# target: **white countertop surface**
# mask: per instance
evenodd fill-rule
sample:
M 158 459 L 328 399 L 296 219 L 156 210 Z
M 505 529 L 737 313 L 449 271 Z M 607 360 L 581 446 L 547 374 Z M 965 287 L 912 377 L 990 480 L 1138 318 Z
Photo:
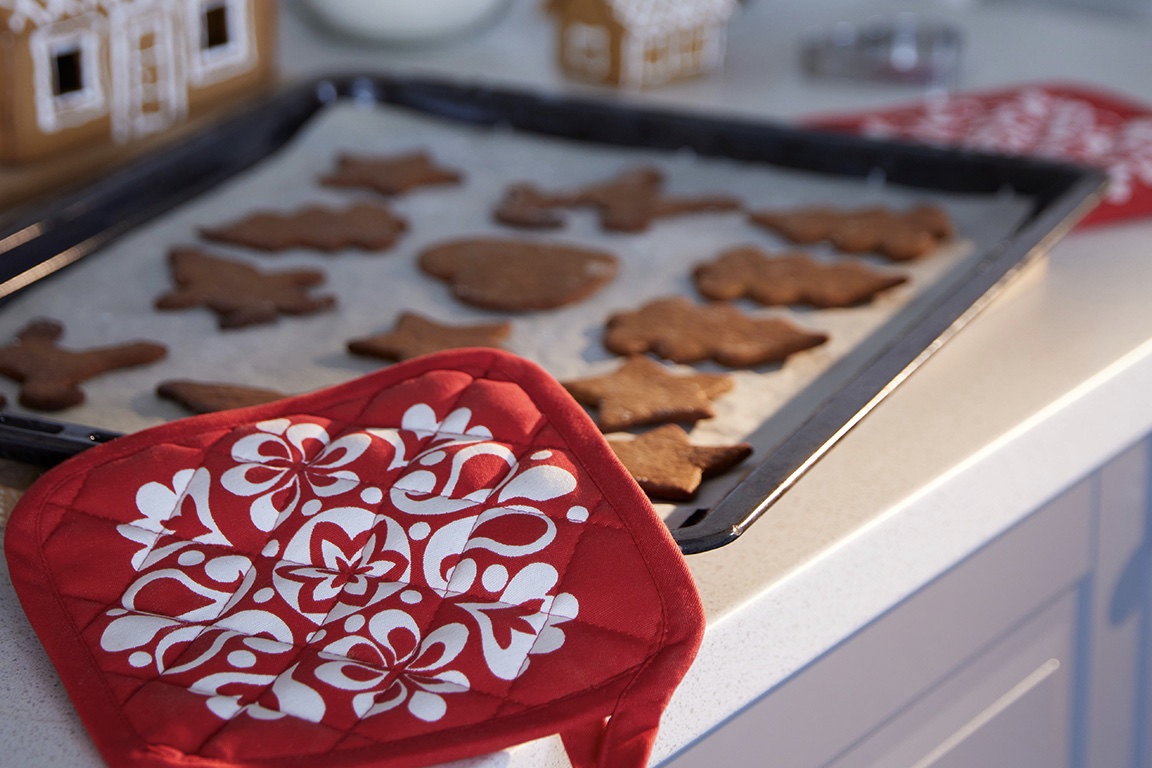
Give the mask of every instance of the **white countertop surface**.
M 705 606 L 709 626 L 698 658 L 669 706 L 653 758 L 666 758 L 797 671 L 1152 429 L 1152 257 L 1152 220 L 1079 230 L 1068 236 L 862 422 L 738 541 L 721 549 L 687 558 Z M 733 24 L 724 71 L 709 78 L 643 93 L 616 93 L 562 81 L 553 65 L 551 30 L 537 3 L 517 0 L 500 20 L 470 36 L 431 48 L 397 49 L 350 42 L 304 23 L 291 2 L 284 5 L 282 56 L 286 78 L 325 72 L 381 70 L 638 102 L 687 110 L 774 119 L 908 103 L 920 93 L 914 87 L 810 80 L 801 75 L 798 62 L 799 35 L 810 27 L 868 16 L 859 3 L 750 2 Z M 1040 3 L 987 3 L 935 0 L 916 7 L 955 22 L 966 36 L 960 89 L 979 90 L 1025 83 L 1061 81 L 1095 85 L 1152 105 L 1152 17 L 1119 16 Z M 0 690 L 0 766 L 92 766 L 101 764 L 15 601 L 4 568 L 0 573 Z M 566 765 L 558 739 L 549 739 L 468 765 Z M 895 3 L 869 3 L 868 9 L 895 9 Z

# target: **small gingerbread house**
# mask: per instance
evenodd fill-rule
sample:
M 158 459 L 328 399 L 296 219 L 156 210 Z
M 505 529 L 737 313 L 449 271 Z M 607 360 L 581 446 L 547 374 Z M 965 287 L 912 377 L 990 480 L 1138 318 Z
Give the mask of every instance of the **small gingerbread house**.
M 737 5 L 737 0 L 557 0 L 550 5 L 557 18 L 557 47 L 561 69 L 573 78 L 628 87 L 648 87 L 706 73 L 718 67 L 723 59 L 727 24 Z
M 124 144 L 170 129 L 187 119 L 269 83 L 274 75 L 277 0 L 0 0 L 0 159 L 14 161 L 48 156 L 62 149 L 103 140 Z

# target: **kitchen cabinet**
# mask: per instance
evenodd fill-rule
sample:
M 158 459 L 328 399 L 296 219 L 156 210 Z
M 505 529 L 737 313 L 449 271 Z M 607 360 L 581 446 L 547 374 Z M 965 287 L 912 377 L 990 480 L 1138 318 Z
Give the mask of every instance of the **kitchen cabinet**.
M 1148 669 L 1152 622 L 1149 612 L 1152 556 L 1148 467 L 1152 458 L 1152 441 L 1145 438 L 855 634 L 664 765 L 672 768 L 749 764 L 752 759 L 781 768 L 809 766 L 935 766 L 1073 767 L 1150 765 L 1146 729 L 1152 682 Z

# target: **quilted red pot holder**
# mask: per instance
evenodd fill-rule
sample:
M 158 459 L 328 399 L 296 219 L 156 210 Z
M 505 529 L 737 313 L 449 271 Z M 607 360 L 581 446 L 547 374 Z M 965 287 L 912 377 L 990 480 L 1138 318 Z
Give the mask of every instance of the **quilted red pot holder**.
M 1037 156 L 1107 169 L 1111 181 L 1104 201 L 1081 221 L 1081 226 L 1118 221 L 1152 214 L 1152 109 L 1095 89 L 1063 84 L 1041 84 L 983 93 L 957 94 L 930 97 L 921 103 L 901 108 L 849 115 L 821 117 L 807 122 L 810 127 L 857 132 L 874 137 L 911 140 L 987 151 Z
M 667 530 L 585 413 L 551 377 L 532 363 L 497 350 L 470 349 L 417 358 L 331 389 L 252 408 L 191 418 L 132 434 L 85 452 L 42 476 L 13 511 L 5 549 L 19 598 L 101 753 L 110 764 L 129 766 L 410 766 L 460 759 L 559 732 L 575 766 L 643 766 L 664 707 L 695 655 L 703 629 L 702 609 L 686 565 Z

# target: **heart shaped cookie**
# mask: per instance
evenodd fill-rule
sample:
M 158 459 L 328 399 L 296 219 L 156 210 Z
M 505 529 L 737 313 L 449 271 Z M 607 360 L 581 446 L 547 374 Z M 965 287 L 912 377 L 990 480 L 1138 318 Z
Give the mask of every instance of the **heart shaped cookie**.
M 591 295 L 614 278 L 618 268 L 617 258 L 610 253 L 580 246 L 510 239 L 477 237 L 440 243 L 425 250 L 419 255 L 419 266 L 426 273 L 449 283 L 456 297 L 466 303 L 488 309 L 511 311 L 527 311 L 557 308 L 579 301 Z

